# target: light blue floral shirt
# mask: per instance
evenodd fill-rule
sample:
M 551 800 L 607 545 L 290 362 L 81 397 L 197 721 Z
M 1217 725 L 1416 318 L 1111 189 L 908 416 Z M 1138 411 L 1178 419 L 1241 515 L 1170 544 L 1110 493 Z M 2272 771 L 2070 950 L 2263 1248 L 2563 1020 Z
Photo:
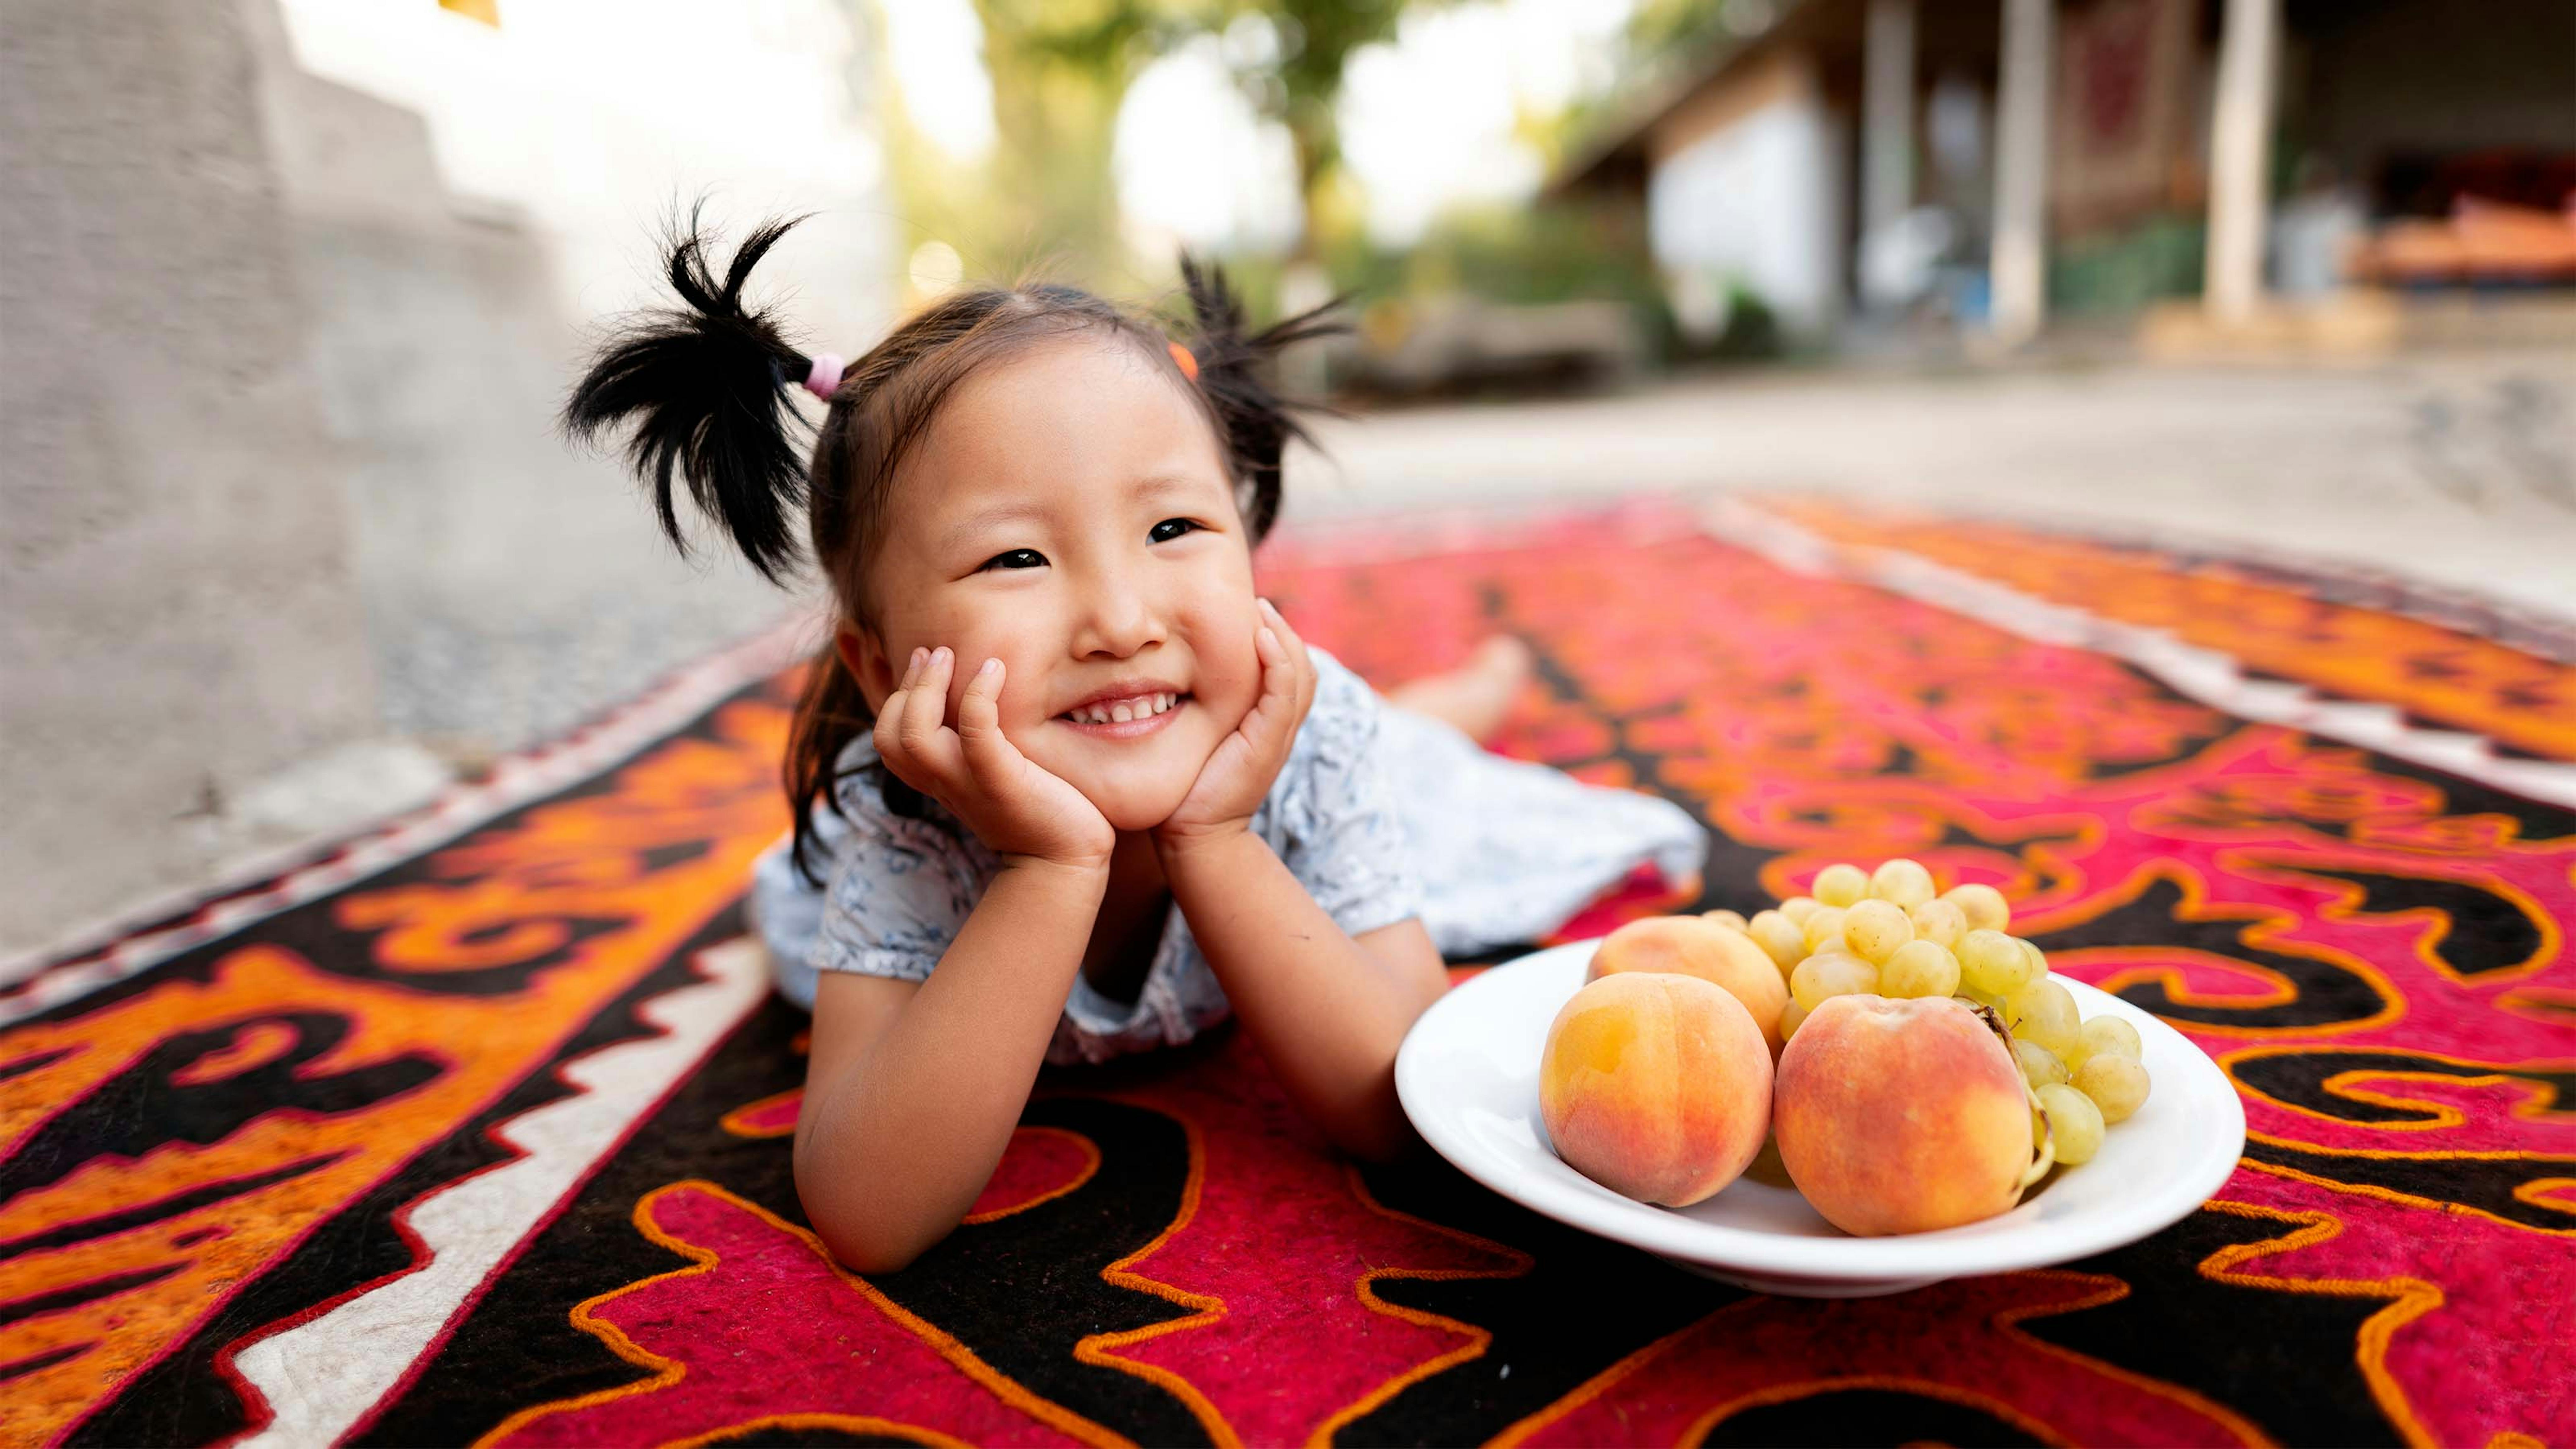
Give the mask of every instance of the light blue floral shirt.
M 998 869 L 996 856 L 934 802 L 918 820 L 892 814 L 882 800 L 885 771 L 870 737 L 860 736 L 839 757 L 838 814 L 818 808 L 814 814 L 826 885 L 819 894 L 796 873 L 783 845 L 763 856 L 756 870 L 751 908 L 770 950 L 781 995 L 810 1009 L 820 971 L 845 971 L 915 981 L 929 977 Z M 1250 824 L 1335 922 L 1354 936 L 1419 915 L 1423 904 L 1380 740 L 1382 704 L 1367 684 L 1322 649 L 1309 649 L 1318 672 L 1316 695 L 1283 768 Z M 1113 1001 L 1077 975 L 1048 1055 L 1052 1062 L 1092 1061 L 1187 1040 L 1229 1013 L 1227 1000 L 1180 910 L 1174 905 L 1136 1001 Z

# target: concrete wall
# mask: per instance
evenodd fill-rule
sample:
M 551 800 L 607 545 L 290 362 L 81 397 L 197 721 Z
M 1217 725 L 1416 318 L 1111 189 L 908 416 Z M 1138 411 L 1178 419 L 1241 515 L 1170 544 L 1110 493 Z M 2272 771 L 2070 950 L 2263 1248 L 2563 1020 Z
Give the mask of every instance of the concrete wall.
M 801 606 L 726 558 L 676 559 L 621 468 L 565 447 L 553 417 L 604 316 L 653 296 L 653 225 L 678 200 L 713 189 L 724 222 L 776 210 L 819 212 L 763 268 L 818 344 L 855 356 L 889 312 L 888 234 L 844 11 L 807 0 L 756 26 L 709 24 L 702 12 L 608 13 L 600 0 L 521 0 L 497 32 L 418 0 L 141 0 L 113 5 L 11 0 L 0 21 L 0 769 L 0 964 L 287 847 L 327 839 L 426 798 L 454 771 L 563 732 L 681 664 Z
M 0 948 L 24 945 L 210 868 L 229 845 L 204 828 L 258 779 L 378 733 L 376 696 L 351 560 L 346 451 L 331 436 L 316 401 L 277 170 L 260 131 L 253 46 L 232 6 L 179 0 L 14 0 L 0 12 L 0 508 L 7 524 L 0 607 Z
M 733 561 L 714 556 L 693 567 L 671 554 L 631 478 L 612 459 L 574 450 L 556 432 L 555 413 L 588 348 L 589 330 L 566 313 L 554 240 L 530 213 L 506 201 L 460 198 L 444 182 L 422 115 L 300 70 L 281 30 L 262 48 L 267 124 L 288 200 L 284 229 L 305 301 L 316 394 L 327 429 L 347 445 L 352 547 L 385 726 L 460 767 L 555 735 L 647 686 L 656 675 L 773 620 L 791 601 Z M 630 273 L 642 273 L 650 234 L 638 224 L 625 235 Z
M 829 0 L 784 0 L 734 24 L 692 7 L 637 8 L 617 0 L 514 0 L 496 29 L 419 0 L 243 0 L 257 17 L 267 128 L 287 186 L 290 235 L 311 321 L 316 378 L 329 428 L 350 443 L 355 553 L 386 723 L 462 765 L 555 735 L 675 666 L 772 620 L 795 603 L 719 552 L 685 564 L 663 542 L 635 484 L 614 461 L 569 450 L 554 417 L 605 316 L 662 300 L 652 241 L 675 205 L 711 192 L 710 219 L 737 236 L 746 218 L 774 211 L 813 214 L 764 263 L 755 290 L 793 299 L 787 315 L 825 347 L 856 356 L 885 323 L 893 263 L 849 15 Z

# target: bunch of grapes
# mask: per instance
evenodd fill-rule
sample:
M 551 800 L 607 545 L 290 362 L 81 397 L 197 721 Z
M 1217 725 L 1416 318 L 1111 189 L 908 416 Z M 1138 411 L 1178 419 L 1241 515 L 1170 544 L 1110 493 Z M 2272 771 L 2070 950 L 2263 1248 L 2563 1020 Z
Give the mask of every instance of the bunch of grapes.
M 1991 886 L 1967 883 L 1937 894 L 1930 872 L 1917 861 L 1898 857 L 1868 873 L 1847 862 L 1828 866 L 1815 877 L 1812 894 L 1793 897 L 1748 919 L 1733 911 L 1711 911 L 1709 918 L 1746 934 L 1780 967 L 1792 995 L 1777 1024 L 1785 1040 L 1824 999 L 1850 993 L 1895 997 L 1959 997 L 1994 1012 L 2001 1023 L 2061 1163 L 2080 1165 L 2098 1152 L 2106 1126 L 2127 1119 L 2145 1103 L 2151 1089 L 2138 1033 L 2126 1021 L 2108 1015 L 2081 1020 L 2073 995 L 2050 974 L 2044 954 L 2031 942 L 2008 934 L 2009 910 L 2003 895 Z

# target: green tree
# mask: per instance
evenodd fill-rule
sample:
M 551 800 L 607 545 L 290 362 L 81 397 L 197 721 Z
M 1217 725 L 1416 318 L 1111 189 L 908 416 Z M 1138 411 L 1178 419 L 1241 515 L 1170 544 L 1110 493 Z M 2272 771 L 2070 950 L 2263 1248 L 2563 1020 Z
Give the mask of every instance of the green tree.
M 1097 0 L 1069 5 L 1033 0 L 979 0 L 991 12 L 1010 11 L 1009 44 L 1087 75 L 1100 94 L 1113 98 L 1106 111 L 1112 123 L 1128 82 L 1149 63 L 1207 35 L 1233 39 L 1226 49 L 1238 83 L 1258 114 L 1283 126 L 1292 140 L 1306 221 L 1295 253 L 1302 259 L 1315 256 L 1339 212 L 1328 195 L 1341 163 L 1336 109 L 1347 64 L 1360 47 L 1392 37 L 1406 0 L 1280 0 L 1262 5 L 1239 0 Z M 1107 147 L 1098 155 L 1102 188 L 1107 190 Z

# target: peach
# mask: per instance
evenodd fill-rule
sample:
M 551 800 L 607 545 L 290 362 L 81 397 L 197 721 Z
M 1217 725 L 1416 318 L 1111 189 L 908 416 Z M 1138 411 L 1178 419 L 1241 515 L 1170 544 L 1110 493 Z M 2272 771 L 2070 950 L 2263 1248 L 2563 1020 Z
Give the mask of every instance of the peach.
M 1587 974 L 1587 981 L 1622 973 L 1676 973 L 1709 981 L 1730 993 L 1748 1010 L 1775 1060 L 1784 1046 L 1777 1023 L 1791 996 L 1784 975 L 1764 947 L 1747 935 L 1699 917 L 1651 917 L 1629 922 L 1613 931 L 1594 952 Z
M 1587 983 L 1560 1010 L 1549 1029 L 1540 1072 L 1542 1118 L 1558 1155 L 1582 1174 L 1629 1198 L 1678 1207 L 1704 1200 L 1738 1177 L 1762 1148 L 1771 1115 L 1772 1060 L 1750 1013 L 1729 993 L 1697 976 L 1627 971 Z
M 2033 1158 L 2032 1121 L 2021 1073 L 2003 1041 L 1972 1009 L 1952 999 L 1846 995 L 1825 999 L 1803 1019 L 1778 1065 L 1773 1124 L 1785 1168 L 1800 1192 L 1830 1223 L 1858 1236 L 1935 1230 L 1983 1219 L 2014 1206 Z

